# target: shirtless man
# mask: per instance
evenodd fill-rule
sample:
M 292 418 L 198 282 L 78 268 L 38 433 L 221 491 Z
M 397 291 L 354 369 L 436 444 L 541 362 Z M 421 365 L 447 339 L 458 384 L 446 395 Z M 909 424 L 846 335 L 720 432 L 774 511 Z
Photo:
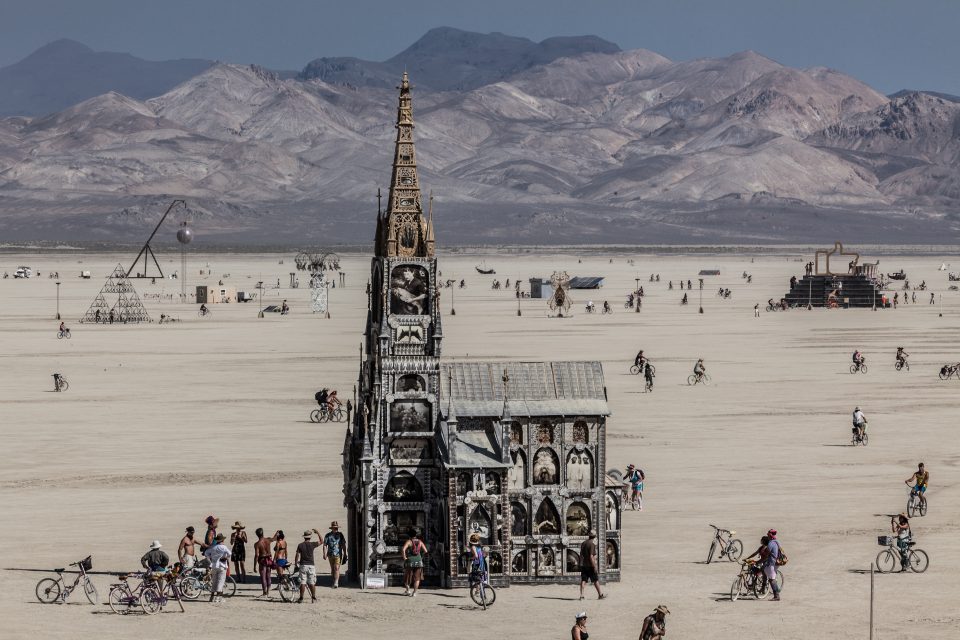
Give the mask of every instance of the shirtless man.
M 262 527 L 256 530 L 257 539 L 254 545 L 254 571 L 259 571 L 261 583 L 262 593 L 260 597 L 267 597 L 270 592 L 272 571 L 274 564 L 271 549 L 271 545 L 277 538 L 277 533 L 270 537 L 264 537 L 264 533 Z
M 181 565 L 185 571 L 194 567 L 196 562 L 195 549 L 196 542 L 194 539 L 194 534 L 195 530 L 193 526 L 188 526 L 185 531 L 185 535 L 180 541 L 178 549 L 178 558 Z

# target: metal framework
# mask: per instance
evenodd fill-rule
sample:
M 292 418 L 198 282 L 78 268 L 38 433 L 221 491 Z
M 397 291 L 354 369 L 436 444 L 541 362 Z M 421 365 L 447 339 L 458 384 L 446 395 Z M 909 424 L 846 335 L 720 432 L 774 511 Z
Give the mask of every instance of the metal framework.
M 554 272 L 551 277 L 551 283 L 553 290 L 553 294 L 548 302 L 548 307 L 562 317 L 570 309 L 572 301 L 569 295 L 570 278 L 566 271 L 561 272 Z
M 126 274 L 121 264 L 118 264 L 108 277 L 104 285 L 80 321 L 81 323 L 122 324 L 153 322 Z M 107 300 L 107 295 L 116 297 L 116 303 L 110 304 Z
M 186 207 L 185 201 L 181 199 L 177 199 L 172 201 L 143 246 L 128 270 L 123 274 L 128 278 L 132 277 L 143 278 L 164 277 L 162 270 L 150 245 L 150 243 L 165 220 L 174 207 L 178 205 Z M 148 257 L 152 259 L 159 274 L 158 276 L 151 276 L 147 274 L 149 264 Z M 133 270 L 142 257 L 144 269 L 142 274 L 138 273 L 132 276 Z

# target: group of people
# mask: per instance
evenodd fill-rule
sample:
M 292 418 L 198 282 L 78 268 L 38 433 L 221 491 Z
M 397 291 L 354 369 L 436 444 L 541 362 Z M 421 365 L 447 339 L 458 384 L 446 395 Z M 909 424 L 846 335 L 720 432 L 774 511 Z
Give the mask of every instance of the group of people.
M 253 571 L 258 572 L 262 591 L 258 598 L 268 598 L 275 570 L 278 580 L 292 568 L 300 571 L 300 596 L 298 602 L 302 602 L 308 588 L 312 599 L 315 603 L 317 575 L 315 550 L 322 545 L 322 556 L 329 564 L 333 589 L 339 588 L 340 569 L 347 561 L 347 544 L 337 521 L 332 521 L 328 533 L 322 534 L 316 529 L 304 530 L 302 543 L 296 546 L 292 564 L 288 544 L 283 530 L 278 530 L 271 536 L 266 536 L 262 528 L 256 528 L 253 548 L 254 560 Z M 245 525 L 239 520 L 232 525 L 229 537 L 219 530 L 220 519 L 212 514 L 205 519 L 206 529 L 201 541 L 197 539 L 195 527 L 187 526 L 177 548 L 177 559 L 181 570 L 189 570 L 200 565 L 198 551 L 209 568 L 211 583 L 211 602 L 221 601 L 230 563 L 233 563 L 235 580 L 243 584 L 247 579 L 246 563 L 248 538 Z M 170 566 L 170 558 L 162 549 L 162 544 L 156 539 L 141 559 L 143 568 L 151 572 L 166 571 Z
M 777 568 L 784 560 L 785 555 L 782 551 L 776 529 L 770 529 L 765 536 L 761 537 L 760 546 L 744 560 L 749 563 L 754 557 L 758 560 L 751 563 L 755 570 L 762 573 L 768 582 L 773 593 L 773 601 L 780 601 L 780 586 L 777 580 Z
M 652 613 L 645 617 L 642 623 L 639 640 L 657 640 L 664 637 L 666 633 L 666 615 L 670 614 L 669 609 L 663 605 L 658 605 Z M 571 630 L 571 640 L 589 640 L 589 634 L 587 630 L 588 615 L 584 610 L 575 615 L 575 623 Z

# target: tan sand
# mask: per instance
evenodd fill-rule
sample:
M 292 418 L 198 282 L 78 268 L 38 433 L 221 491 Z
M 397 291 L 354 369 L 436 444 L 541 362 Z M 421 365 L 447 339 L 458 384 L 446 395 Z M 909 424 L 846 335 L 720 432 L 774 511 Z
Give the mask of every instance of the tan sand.
M 790 274 L 802 275 L 804 257 L 652 257 L 585 257 L 580 265 L 572 255 L 485 256 L 500 279 L 549 275 L 553 269 L 608 277 L 602 292 L 576 292 L 575 317 L 547 319 L 543 300 L 524 300 L 521 319 L 511 291 L 491 292 L 490 277 L 475 273 L 476 256 L 442 256 L 443 277 L 466 277 L 468 289 L 442 298 L 446 358 L 602 359 L 612 408 L 607 451 L 610 468 L 635 462 L 647 472 L 645 511 L 625 513 L 624 582 L 608 585 L 609 600 L 578 602 L 575 586 L 518 587 L 502 590 L 492 611 L 476 611 L 464 590 L 428 590 L 415 600 L 402 598 L 397 591 L 321 590 L 318 606 L 255 601 L 256 585 L 218 607 L 190 603 L 186 613 L 119 617 L 74 595 L 70 606 L 40 606 L 32 593 L 40 572 L 93 554 L 96 571 L 132 571 L 151 540 L 158 537 L 173 556 L 183 528 L 215 512 L 225 525 L 241 518 L 249 530 L 283 528 L 296 543 L 302 530 L 345 519 L 340 485 L 344 426 L 308 423 L 315 390 L 325 384 L 350 397 L 365 318 L 368 256 L 346 257 L 347 288 L 333 290 L 331 320 L 308 312 L 308 289 L 268 291 L 270 303 L 290 299 L 292 314 L 257 319 L 257 303 L 214 305 L 211 318 L 198 319 L 195 306 L 147 301 L 151 314 L 170 313 L 183 321 L 169 326 L 92 327 L 77 323 L 119 255 L 0 255 L 0 272 L 26 263 L 43 273 L 33 280 L 0 280 L 0 452 L 0 567 L 26 571 L 0 571 L 0 638 L 147 638 L 567 638 L 576 611 L 587 609 L 591 639 L 637 637 L 642 618 L 661 602 L 671 608 L 668 638 L 756 638 L 867 637 L 869 568 L 891 515 L 906 508 L 905 479 L 922 459 L 931 471 L 930 513 L 913 521 L 916 539 L 932 558 L 927 573 L 877 576 L 877 638 L 957 638 L 960 634 L 957 603 L 960 568 L 960 451 L 955 444 L 960 381 L 940 382 L 936 376 L 941 363 L 960 360 L 960 294 L 947 290 L 947 273 L 935 270 L 948 257 L 882 258 L 885 271 L 906 268 L 914 284 L 923 279 L 943 296 L 943 318 L 920 292 L 917 304 L 884 311 L 796 311 L 753 315 L 753 305 L 784 294 Z M 703 565 L 711 537 L 710 523 L 734 529 L 750 550 L 769 527 L 776 527 L 790 557 L 782 603 L 727 600 L 738 567 L 728 562 Z M 210 255 L 190 258 L 190 273 L 209 263 L 215 276 L 230 272 L 229 284 L 249 291 L 258 279 L 286 284 L 294 256 Z M 722 276 L 707 279 L 702 316 L 696 302 L 680 307 L 680 290 L 667 291 L 667 280 L 694 279 L 699 268 L 721 268 Z M 627 369 L 637 348 L 644 348 L 657 366 L 656 391 L 646 395 Z M 858 403 L 870 418 L 870 447 L 851 448 L 848 415 Z M 72 341 L 57 340 L 52 269 L 62 276 L 60 309 L 74 331 Z M 622 302 L 638 274 L 648 294 L 641 314 L 625 312 Z M 684 381 L 698 356 L 704 357 L 715 384 L 691 389 Z M 588 298 L 612 301 L 613 316 L 586 315 L 581 308 Z M 870 374 L 852 376 L 847 370 L 854 347 L 867 354 Z M 912 354 L 910 373 L 895 373 L 892 355 L 899 344 Z M 140 293 L 179 292 L 179 282 L 140 283 Z M 62 371 L 72 386 L 64 395 L 51 393 L 51 372 Z M 112 578 L 102 574 L 94 577 L 104 600 Z M 721 285 L 733 289 L 733 300 L 722 301 L 713 295 Z M 78 280 L 80 269 L 93 270 L 94 280 Z M 652 271 L 662 274 L 659 286 L 645 281 Z M 755 275 L 750 286 L 739 277 L 744 269 Z

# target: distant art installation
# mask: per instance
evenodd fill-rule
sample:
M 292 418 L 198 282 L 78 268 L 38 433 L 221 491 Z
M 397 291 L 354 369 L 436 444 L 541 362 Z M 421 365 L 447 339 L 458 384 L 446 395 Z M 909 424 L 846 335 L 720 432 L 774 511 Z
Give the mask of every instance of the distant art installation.
M 106 282 L 80 321 L 82 323 L 121 324 L 153 322 L 122 267 L 119 263 L 114 270 L 107 278 Z M 108 302 L 108 295 L 112 301 L 115 294 L 117 302 Z
M 572 301 L 569 295 L 570 276 L 565 272 L 554 272 L 550 279 L 553 290 L 553 294 L 547 303 L 550 310 L 557 313 L 559 317 L 563 317 L 570 309 Z

